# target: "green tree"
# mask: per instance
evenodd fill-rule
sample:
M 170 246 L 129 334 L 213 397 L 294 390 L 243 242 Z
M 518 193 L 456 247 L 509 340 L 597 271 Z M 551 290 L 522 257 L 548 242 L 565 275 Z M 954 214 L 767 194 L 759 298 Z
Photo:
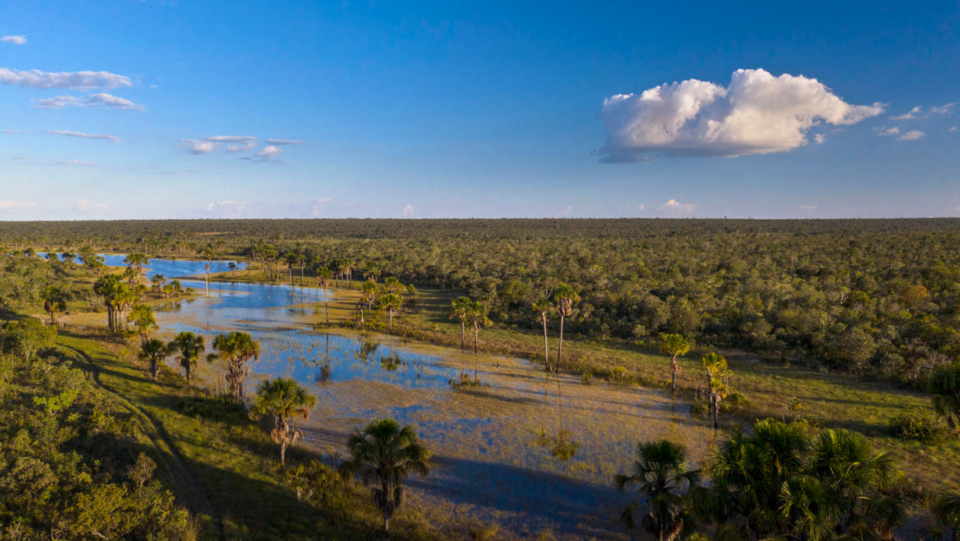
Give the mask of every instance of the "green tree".
M 261 351 L 259 342 L 255 341 L 249 333 L 236 331 L 227 334 L 220 334 L 214 339 L 213 346 L 218 354 L 209 356 L 207 360 L 223 359 L 227 364 L 226 380 L 230 388 L 233 398 L 238 402 L 244 402 L 244 388 L 249 372 L 248 362 L 259 359 Z
M 491 325 L 492 321 L 488 318 L 489 308 L 482 302 L 478 300 L 470 303 L 467 313 L 467 322 L 474 330 L 475 345 L 474 352 L 478 354 L 478 336 L 480 328 Z
M 572 316 L 573 312 L 573 305 L 580 300 L 579 296 L 573 288 L 574 287 L 562 282 L 552 296 L 557 308 L 557 312 L 560 316 L 560 328 L 558 352 L 556 366 L 556 372 L 559 373 L 562 357 L 564 322 L 566 318 Z
M 56 325 L 59 326 L 60 324 L 57 314 L 65 312 L 67 308 L 67 297 L 61 288 L 51 285 L 46 287 L 40 297 L 44 302 L 43 306 L 45 311 L 50 315 L 50 326 Z
M 124 283 L 118 275 L 110 274 L 98 279 L 94 285 L 94 291 L 103 298 L 108 310 L 108 326 L 111 332 L 119 333 L 125 329 L 127 324 L 126 315 L 135 300 L 136 296 L 128 284 Z
M 465 349 L 465 331 L 467 318 L 472 302 L 470 298 L 465 296 L 461 296 L 452 301 L 452 306 L 451 319 L 458 319 L 461 324 L 461 349 Z
M 143 274 L 143 268 L 150 265 L 149 259 L 145 254 L 139 253 L 132 253 L 127 255 L 123 261 L 128 267 L 134 271 L 132 280 L 131 287 L 139 283 L 140 276 Z
M 691 470 L 686 466 L 684 446 L 662 439 L 654 442 L 640 442 L 637 447 L 633 471 L 630 475 L 618 474 L 615 479 L 615 486 L 622 492 L 633 485 L 637 486 L 638 500 L 627 507 L 620 517 L 625 526 L 632 529 L 636 523 L 635 517 L 644 503 L 650 511 L 642 517 L 642 523 L 646 531 L 660 541 L 672 541 L 679 538 L 685 526 L 689 525 L 682 492 L 698 485 L 700 481 L 700 470 Z
M 46 326 L 39 320 L 32 318 L 25 318 L 18 321 L 6 323 L 4 340 L 4 349 L 20 355 L 26 362 L 30 362 L 37 352 L 53 346 L 56 336 L 55 328 Z
M 960 423 L 960 361 L 949 366 L 943 367 L 935 372 L 930 382 L 930 391 L 933 395 L 933 404 L 937 413 L 945 417 L 951 429 L 956 432 Z
M 355 430 L 346 443 L 352 459 L 342 465 L 345 471 L 359 476 L 364 485 L 374 485 L 372 492 L 374 501 L 382 514 L 384 532 L 389 531 L 389 522 L 403 501 L 402 482 L 413 472 L 425 477 L 429 472 L 428 462 L 431 454 L 419 441 L 414 429 L 408 425 L 402 426 L 394 419 L 382 419 L 373 421 L 361 430 Z
M 389 326 L 392 327 L 393 317 L 398 314 L 402 306 L 402 300 L 399 295 L 392 293 L 388 293 L 381 296 L 379 302 L 380 307 L 388 314 L 389 320 Z
M 162 341 L 158 339 L 147 339 L 142 342 L 140 351 L 138 355 L 141 360 L 147 362 L 149 365 L 152 379 L 155 381 L 159 374 L 160 366 L 164 359 L 168 355 L 169 350 L 166 344 Z
M 188 383 L 191 381 L 193 370 L 197 364 L 201 354 L 205 351 L 205 345 L 203 337 L 195 334 L 189 331 L 184 331 L 177 334 L 170 344 L 171 353 L 175 353 L 177 363 L 183 370 Z
M 660 339 L 660 352 L 671 355 L 671 390 L 676 391 L 676 378 L 681 372 L 681 368 L 677 358 L 689 352 L 691 345 L 688 340 L 679 334 L 663 334 Z
M 256 400 L 251 410 L 251 416 L 256 417 L 268 415 L 273 417 L 274 427 L 271 432 L 271 437 L 280 447 L 280 453 L 281 465 L 285 465 L 285 453 L 288 445 L 295 445 L 298 439 L 302 437 L 302 433 L 292 424 L 295 418 L 308 418 L 310 410 L 316 403 L 316 397 L 311 395 L 293 379 L 279 378 L 261 382 L 258 386 L 256 392 Z
M 128 320 L 136 326 L 141 344 L 144 344 L 149 338 L 150 333 L 159 329 L 154 312 L 150 306 L 142 304 L 137 304 L 131 309 Z

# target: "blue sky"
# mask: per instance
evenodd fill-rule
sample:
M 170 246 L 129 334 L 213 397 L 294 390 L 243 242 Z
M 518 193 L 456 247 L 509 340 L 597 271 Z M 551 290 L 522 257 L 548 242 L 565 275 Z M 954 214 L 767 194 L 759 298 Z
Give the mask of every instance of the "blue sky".
M 261 2 L 200 0 L 5 0 L 0 11 L 0 220 L 217 217 L 818 217 L 960 216 L 960 130 L 960 65 L 960 2 L 945 2 L 475 2 Z

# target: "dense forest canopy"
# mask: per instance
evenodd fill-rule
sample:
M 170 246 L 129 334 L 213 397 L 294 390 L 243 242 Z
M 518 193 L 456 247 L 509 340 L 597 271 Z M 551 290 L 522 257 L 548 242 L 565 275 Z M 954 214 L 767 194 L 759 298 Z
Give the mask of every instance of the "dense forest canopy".
M 352 219 L 344 220 L 214 220 L 79 222 L 11 222 L 0 224 L 0 245 L 10 251 L 31 247 L 40 250 L 143 251 L 152 256 L 220 258 L 258 255 L 265 251 L 281 265 L 289 254 L 302 255 L 308 269 L 349 264 L 355 276 L 393 276 L 418 286 L 460 290 L 488 304 L 491 319 L 500 324 L 534 329 L 539 321 L 530 304 L 550 295 L 561 283 L 571 283 L 581 297 L 567 331 L 598 339 L 654 340 L 662 333 L 680 333 L 703 345 L 728 346 L 792 359 L 813 361 L 835 369 L 922 385 L 933 371 L 960 356 L 960 219 L 832 220 L 662 220 L 614 219 L 384 220 Z

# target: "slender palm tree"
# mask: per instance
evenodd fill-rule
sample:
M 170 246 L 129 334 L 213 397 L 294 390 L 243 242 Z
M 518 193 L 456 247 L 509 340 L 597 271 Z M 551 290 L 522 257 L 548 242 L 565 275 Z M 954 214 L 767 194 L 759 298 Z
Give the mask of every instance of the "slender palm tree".
M 158 296 L 161 296 L 163 291 L 163 286 L 166 284 L 167 280 L 165 276 L 161 274 L 157 273 L 151 279 L 151 284 L 154 290 Z
M 663 439 L 652 442 L 640 442 L 637 447 L 633 471 L 630 475 L 616 475 L 615 486 L 622 492 L 631 486 L 636 484 L 639 499 L 627 507 L 621 516 L 621 520 L 627 528 L 633 528 L 642 503 L 646 504 L 648 511 L 643 517 L 641 521 L 647 532 L 661 541 L 672 541 L 678 538 L 682 532 L 687 520 L 686 511 L 681 491 L 698 486 L 700 479 L 700 470 L 689 470 L 685 462 L 685 448 L 681 445 Z
M 191 380 L 193 369 L 197 364 L 201 354 L 205 351 L 205 344 L 202 336 L 198 336 L 192 332 L 186 331 L 177 334 L 169 346 L 172 353 L 176 354 L 176 361 L 183 370 L 188 384 Z
M 214 339 L 213 346 L 218 353 L 207 357 L 210 362 L 219 358 L 224 360 L 227 364 L 226 381 L 230 387 L 233 398 L 238 402 L 244 402 L 244 387 L 250 371 L 247 365 L 248 361 L 260 359 L 260 344 L 251 337 L 250 333 L 235 331 L 228 334 L 221 334 Z
M 144 267 L 150 265 L 149 259 L 145 254 L 139 253 L 131 253 L 126 256 L 123 262 L 127 264 L 129 268 L 135 271 L 134 276 L 135 282 L 131 284 L 132 286 L 139 283 L 139 279 L 143 272 Z
M 488 317 L 489 309 L 485 304 L 480 301 L 471 301 L 467 314 L 467 323 L 471 325 L 474 331 L 475 345 L 475 354 L 478 353 L 478 334 L 481 327 L 491 326 L 492 322 Z
M 465 331 L 467 318 L 472 302 L 470 298 L 465 296 L 461 296 L 452 301 L 452 310 L 450 318 L 459 320 L 461 324 L 461 349 L 465 349 Z
M 552 302 L 547 298 L 542 298 L 532 304 L 533 310 L 539 314 L 541 324 L 543 329 L 544 341 L 544 351 L 545 355 L 544 364 L 546 371 L 550 371 L 548 336 L 547 332 L 548 316 L 554 309 Z
M 428 462 L 431 454 L 419 441 L 414 428 L 408 425 L 402 426 L 394 419 L 382 419 L 373 421 L 361 430 L 356 430 L 348 440 L 347 446 L 352 458 L 343 465 L 343 471 L 359 476 L 364 485 L 374 485 L 372 492 L 373 498 L 383 517 L 383 527 L 385 532 L 389 531 L 389 522 L 403 501 L 402 482 L 413 472 L 425 477 L 429 472 Z
M 295 418 L 308 418 L 310 410 L 316 403 L 316 397 L 311 395 L 293 379 L 278 378 L 261 382 L 258 386 L 256 392 L 256 400 L 251 410 L 251 415 L 255 417 L 268 415 L 273 417 L 274 425 L 271 436 L 276 444 L 280 445 L 280 453 L 281 465 L 285 465 L 285 453 L 288 445 L 292 446 L 302 437 L 302 433 L 292 424 Z
M 361 329 L 364 325 L 364 309 L 369 310 L 373 305 L 376 299 L 378 292 L 377 284 L 370 280 L 366 280 L 361 287 L 361 298 L 359 303 L 361 311 L 361 321 L 360 323 Z
M 146 343 L 149 338 L 150 333 L 159 329 L 154 313 L 151 307 L 143 304 L 134 305 L 128 318 L 137 328 L 137 333 L 139 336 L 141 344 Z
M 712 417 L 715 429 L 719 429 L 719 422 L 720 404 L 727 394 L 726 386 L 722 381 L 731 374 L 727 368 L 727 362 L 724 356 L 715 352 L 711 352 L 703 355 L 701 359 L 702 366 L 706 369 L 707 375 L 707 385 L 705 389 L 709 406 L 709 411 Z
M 40 296 L 44 302 L 43 306 L 45 311 L 50 315 L 50 326 L 59 325 L 57 314 L 67 311 L 67 298 L 63 290 L 56 286 L 51 286 L 46 287 Z
M 325 319 L 327 324 L 329 324 L 329 314 L 328 301 L 329 291 L 327 291 L 330 281 L 333 276 L 333 272 L 327 266 L 321 266 L 316 270 L 316 275 L 318 287 L 324 290 Z
M 676 391 L 676 378 L 681 372 L 681 367 L 677 359 L 678 356 L 682 356 L 689 352 L 691 345 L 689 341 L 680 334 L 662 334 L 660 341 L 660 351 L 671 356 L 671 390 Z
M 156 380 L 159 374 L 160 365 L 169 352 L 168 348 L 166 344 L 160 340 L 156 339 L 150 339 L 145 341 L 141 345 L 141 349 L 138 355 L 140 359 L 149 363 L 152 379 Z
M 402 300 L 399 295 L 392 293 L 388 293 L 381 296 L 379 300 L 379 304 L 382 309 L 387 312 L 389 319 L 389 326 L 392 328 L 393 317 L 398 313 L 402 307 Z
M 557 307 L 557 311 L 560 316 L 560 327 L 558 351 L 556 366 L 556 372 L 559 373 L 562 356 L 563 334 L 565 318 L 573 315 L 573 305 L 581 299 L 572 286 L 562 282 L 552 296 Z

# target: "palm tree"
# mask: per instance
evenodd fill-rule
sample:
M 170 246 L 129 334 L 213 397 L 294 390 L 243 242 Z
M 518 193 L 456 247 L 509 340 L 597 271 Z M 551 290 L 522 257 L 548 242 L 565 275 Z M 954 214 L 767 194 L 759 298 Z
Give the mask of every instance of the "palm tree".
M 719 429 L 719 421 L 720 405 L 722 401 L 726 396 L 726 391 L 725 386 L 721 378 L 727 378 L 730 374 L 726 360 L 723 355 L 713 352 L 703 354 L 701 361 L 703 367 L 707 370 L 708 380 L 706 390 L 709 406 L 710 413 L 713 419 L 715 429 Z
M 558 352 L 556 367 L 556 372 L 559 373 L 562 356 L 563 332 L 565 318 L 573 315 L 573 305 L 581 299 L 572 286 L 565 283 L 561 283 L 553 294 L 553 299 L 557 306 L 557 311 L 560 316 L 560 328 Z
M 549 357 L 549 351 L 547 329 L 548 318 L 549 314 L 553 311 L 554 307 L 549 298 L 542 298 L 532 304 L 533 310 L 539 314 L 544 336 L 545 368 L 548 373 L 550 368 Z
M 103 297 L 108 310 L 108 326 L 111 332 L 118 333 L 126 327 L 126 314 L 136 297 L 129 285 L 123 282 L 118 275 L 110 274 L 98 279 L 94 285 L 94 292 Z
M 142 345 L 149 339 L 149 334 L 159 328 L 152 308 L 146 305 L 138 304 L 133 307 L 130 313 L 129 319 L 137 328 L 137 333 L 140 339 Z
M 133 269 L 135 272 L 134 276 L 135 282 L 130 285 L 135 285 L 139 282 L 139 278 L 143 273 L 143 269 L 145 266 L 149 266 L 150 262 L 147 256 L 141 253 L 131 253 L 126 256 L 123 262 L 127 264 L 129 268 Z
M 151 280 L 152 286 L 158 296 L 161 296 L 163 291 L 163 287 L 167 281 L 166 277 L 158 273 L 153 276 Z
M 684 527 L 686 519 L 686 511 L 681 491 L 698 486 L 700 479 L 700 470 L 689 470 L 685 462 L 685 448 L 681 445 L 663 439 L 652 442 L 640 442 L 637 447 L 636 458 L 631 475 L 616 475 L 615 486 L 622 492 L 632 485 L 637 485 L 638 500 L 627 507 L 621 516 L 621 520 L 627 528 L 635 527 L 635 516 L 639 510 L 641 502 L 645 502 L 649 510 L 642 518 L 642 524 L 649 534 L 657 537 L 658 541 L 672 541 L 679 537 Z
M 455 299 L 452 303 L 452 312 L 450 318 L 459 320 L 461 324 L 461 349 L 465 349 L 465 330 L 467 317 L 473 301 L 468 297 L 462 296 Z
M 205 273 L 205 296 L 209 297 L 209 272 L 211 267 L 209 263 L 205 263 L 203 266 Z
M 43 306 L 45 311 L 50 314 L 50 325 L 59 325 L 59 321 L 56 314 L 65 312 L 67 308 L 66 295 L 59 287 L 50 285 L 46 287 L 41 295 L 41 297 L 44 302 Z
M 382 512 L 384 532 L 389 531 L 389 522 L 403 501 L 402 481 L 412 472 L 425 477 L 429 472 L 428 464 L 430 453 L 418 440 L 415 430 L 409 425 L 402 426 L 394 419 L 381 419 L 373 421 L 361 430 L 356 430 L 348 440 L 347 446 L 352 458 L 343 465 L 343 471 L 359 476 L 364 485 L 375 484 L 372 494 L 377 507 Z
M 376 298 L 378 291 L 377 285 L 370 280 L 365 281 L 361 287 L 361 299 L 359 303 L 361 311 L 361 329 L 364 324 L 364 308 L 369 309 L 372 307 Z
M 151 339 L 144 341 L 141 345 L 141 351 L 138 353 L 141 360 L 149 362 L 152 378 L 155 381 L 159 373 L 160 364 L 168 353 L 168 348 L 166 344 L 160 340 L 156 339 Z
M 480 301 L 472 301 L 469 306 L 467 314 L 467 322 L 474 328 L 475 342 L 475 354 L 478 353 L 478 335 L 480 327 L 485 327 L 492 324 L 492 322 L 488 316 L 489 309 Z
M 393 293 L 389 293 L 380 297 L 379 302 L 380 307 L 387 312 L 389 319 L 389 326 L 392 328 L 393 317 L 399 312 L 402 307 L 402 300 L 399 295 Z
M 333 276 L 333 272 L 326 266 L 320 266 L 316 272 L 318 287 L 324 290 L 325 319 L 327 324 L 329 324 L 329 319 L 328 298 L 329 292 L 327 289 L 330 281 Z
M 205 350 L 205 345 L 202 337 L 188 331 L 184 331 L 177 334 L 169 346 L 172 353 L 176 353 L 176 361 L 183 370 L 188 384 L 191 380 L 193 369 L 197 364 L 200 356 Z
M 294 445 L 298 439 L 302 437 L 302 433 L 294 427 L 293 422 L 295 418 L 308 418 L 310 409 L 316 404 L 317 398 L 311 395 L 293 379 L 278 378 L 261 382 L 256 391 L 256 400 L 251 411 L 251 416 L 260 416 L 269 415 L 273 417 L 274 425 L 271 435 L 275 443 L 280 445 L 281 465 L 285 465 L 285 453 L 288 445 Z
M 933 505 L 932 512 L 934 516 L 940 524 L 948 528 L 952 529 L 952 541 L 960 541 L 960 493 L 956 492 L 948 492 L 940 495 Z
M 218 353 L 207 357 L 211 361 L 221 358 L 227 362 L 227 371 L 226 380 L 230 387 L 233 398 L 238 402 L 244 402 L 244 385 L 249 373 L 249 367 L 245 365 L 248 361 L 260 359 L 260 344 L 251 337 L 250 333 L 235 331 L 228 334 L 221 334 L 214 339 L 213 346 Z
M 677 360 L 678 356 L 685 355 L 691 348 L 689 341 L 679 334 L 662 334 L 660 341 L 660 352 L 671 355 L 671 390 L 676 391 L 676 376 L 681 373 L 681 368 Z

